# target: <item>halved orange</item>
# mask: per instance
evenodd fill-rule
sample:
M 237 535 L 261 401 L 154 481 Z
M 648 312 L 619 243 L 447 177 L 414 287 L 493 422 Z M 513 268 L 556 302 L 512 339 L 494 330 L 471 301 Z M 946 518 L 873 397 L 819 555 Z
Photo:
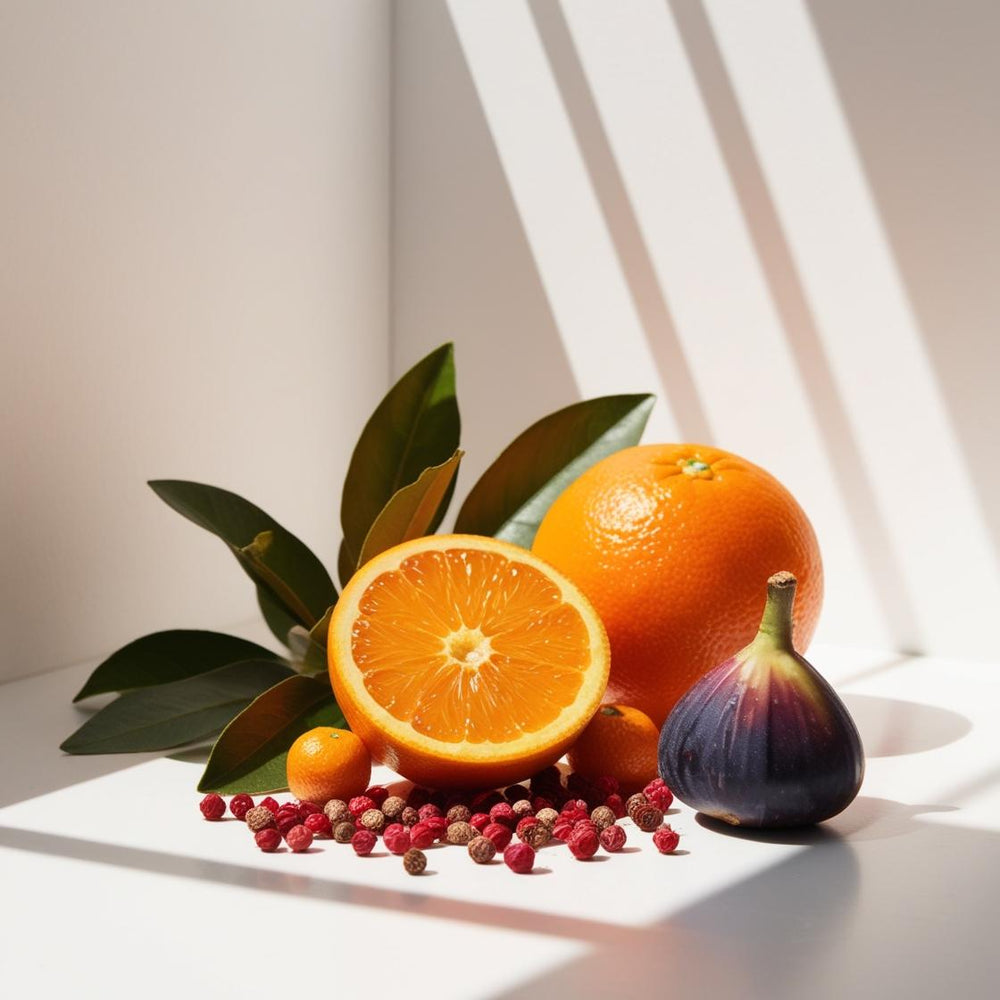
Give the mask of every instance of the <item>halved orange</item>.
M 580 733 L 600 704 L 610 671 L 606 632 L 591 604 L 571 582 L 529 551 L 496 539 L 466 535 L 441 535 L 415 539 L 385 551 L 363 566 L 346 585 L 332 616 L 328 642 L 329 668 L 334 693 L 352 730 L 361 737 L 374 758 L 417 783 L 438 788 L 486 788 L 520 780 L 555 762 Z

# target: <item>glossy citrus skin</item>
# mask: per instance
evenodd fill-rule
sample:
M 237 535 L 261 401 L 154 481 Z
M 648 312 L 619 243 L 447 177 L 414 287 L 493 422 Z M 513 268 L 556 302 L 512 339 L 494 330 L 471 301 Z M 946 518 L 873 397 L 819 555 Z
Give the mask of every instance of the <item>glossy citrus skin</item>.
M 571 769 L 592 780 L 608 775 L 617 779 L 625 792 L 629 794 L 640 789 L 657 777 L 659 728 L 643 711 L 621 704 L 605 704 L 600 707 L 579 738 L 567 753 L 567 761 Z
M 579 589 L 527 550 L 495 539 L 466 535 L 439 535 L 407 541 L 371 559 L 348 582 L 333 612 L 328 639 L 330 675 L 335 696 L 350 725 L 375 758 L 415 782 L 437 788 L 488 788 L 522 779 L 555 762 L 580 733 L 601 702 L 608 678 L 608 640 L 597 614 Z
M 792 495 L 770 474 L 739 456 L 698 444 L 641 445 L 619 451 L 593 466 L 566 489 L 549 509 L 537 533 L 532 550 L 572 579 L 594 604 L 607 629 L 613 657 L 607 699 L 640 708 L 660 726 L 675 703 L 699 677 L 752 641 L 763 611 L 765 582 L 775 572 L 788 569 L 800 580 L 794 626 L 795 647 L 804 651 L 813 635 L 822 603 L 823 575 L 818 543 L 808 519 Z
M 299 736 L 289 750 L 286 766 L 289 790 L 296 798 L 323 805 L 333 797 L 346 800 L 363 792 L 369 785 L 371 773 L 371 756 L 359 737 L 351 731 L 329 727 L 317 727 Z

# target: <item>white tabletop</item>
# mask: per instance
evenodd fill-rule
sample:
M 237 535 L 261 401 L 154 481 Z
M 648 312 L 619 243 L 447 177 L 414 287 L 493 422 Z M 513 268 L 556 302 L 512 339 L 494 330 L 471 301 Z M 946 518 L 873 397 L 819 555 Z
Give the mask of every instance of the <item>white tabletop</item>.
M 238 821 L 205 822 L 197 809 L 199 762 L 149 756 L 66 757 L 56 747 L 85 715 L 69 702 L 93 663 L 0 686 L 0 737 L 5 765 L 0 790 L 0 973 L 3 995 L 91 997 L 329 996 L 432 998 L 657 996 L 742 998 L 997 997 L 1000 983 L 1000 664 L 972 664 L 816 646 L 809 657 L 842 693 L 861 730 L 869 761 L 861 795 L 846 812 L 818 829 L 756 837 L 720 833 L 681 807 L 670 817 L 686 854 L 659 856 L 647 836 L 629 827 L 630 852 L 581 863 L 562 846 L 541 849 L 536 874 L 518 877 L 498 863 L 480 868 L 459 848 L 433 847 L 424 877 L 407 876 L 396 856 L 356 857 L 346 845 L 318 840 L 309 854 L 262 854 Z

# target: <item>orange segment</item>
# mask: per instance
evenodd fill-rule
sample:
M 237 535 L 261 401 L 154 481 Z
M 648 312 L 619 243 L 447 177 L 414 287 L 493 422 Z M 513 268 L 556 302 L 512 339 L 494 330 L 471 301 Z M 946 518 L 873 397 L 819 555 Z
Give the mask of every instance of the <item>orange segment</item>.
M 332 685 L 346 718 L 374 755 L 410 779 L 439 787 L 486 786 L 523 778 L 557 759 L 594 713 L 608 679 L 608 652 L 603 627 L 586 598 L 560 574 L 526 550 L 494 539 L 455 535 L 415 539 L 379 555 L 360 570 L 345 588 L 334 612 L 328 644 Z

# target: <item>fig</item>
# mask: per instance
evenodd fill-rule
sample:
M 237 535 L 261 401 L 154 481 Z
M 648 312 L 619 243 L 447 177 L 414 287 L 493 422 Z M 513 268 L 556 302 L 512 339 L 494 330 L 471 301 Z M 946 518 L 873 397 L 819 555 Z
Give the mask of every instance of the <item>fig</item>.
M 864 772 L 864 752 L 858 731 L 847 709 L 827 681 L 792 646 L 792 614 L 797 579 L 790 572 L 780 572 L 767 580 L 767 599 L 759 631 L 750 644 L 697 681 L 677 703 L 661 729 L 658 747 L 659 773 L 678 799 L 704 814 L 740 827 L 774 828 L 810 825 L 831 818 L 848 806 L 858 793 Z

